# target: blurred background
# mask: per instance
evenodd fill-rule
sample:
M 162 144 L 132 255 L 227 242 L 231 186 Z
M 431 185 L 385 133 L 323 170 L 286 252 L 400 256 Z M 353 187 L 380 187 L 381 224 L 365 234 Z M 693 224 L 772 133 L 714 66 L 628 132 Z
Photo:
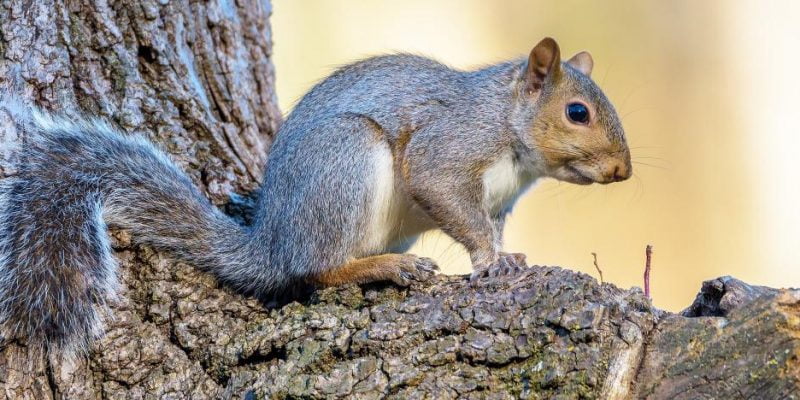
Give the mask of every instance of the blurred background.
M 622 287 L 641 286 L 646 243 L 654 246 L 651 288 L 655 305 L 675 312 L 689 305 L 703 280 L 729 274 L 751 283 L 782 287 L 800 287 L 800 132 L 797 127 L 800 114 L 800 54 L 798 50 L 800 1 L 614 1 L 610 2 L 564 1 L 405 0 L 401 2 L 355 1 L 273 0 L 273 23 L 278 94 L 282 110 L 287 114 L 304 92 L 338 66 L 370 55 L 401 51 L 428 55 L 463 70 L 525 55 L 545 35 L 558 39 L 564 58 L 588 49 L 596 60 L 593 76 L 616 106 L 625 127 L 633 155 L 635 177 L 626 182 L 605 186 L 580 187 L 546 180 L 522 198 L 508 224 L 505 249 L 527 253 L 531 264 L 562 266 L 597 276 L 590 253 L 596 252 L 606 281 Z M 446 273 L 467 273 L 472 269 L 463 248 L 439 233 L 426 234 L 412 251 L 438 259 Z

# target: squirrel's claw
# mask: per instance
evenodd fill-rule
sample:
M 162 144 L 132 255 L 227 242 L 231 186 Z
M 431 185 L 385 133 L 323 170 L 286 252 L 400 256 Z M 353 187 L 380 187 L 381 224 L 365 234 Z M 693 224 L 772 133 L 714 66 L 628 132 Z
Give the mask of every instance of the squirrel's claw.
M 427 281 L 435 275 L 439 268 L 435 261 L 426 257 L 419 257 L 413 256 L 414 258 L 412 262 L 404 263 L 398 266 L 398 270 L 395 278 L 391 280 L 399 286 L 408 287 L 413 281 L 420 282 Z
M 439 267 L 433 259 L 425 257 L 418 257 L 414 264 L 418 271 L 419 270 L 430 274 L 434 274 L 441 269 Z
M 417 257 L 414 262 L 412 268 L 410 268 L 410 271 L 414 280 L 421 282 L 426 281 L 433 277 L 439 269 L 438 265 L 436 263 L 433 259 L 425 257 Z
M 479 281 L 483 278 L 488 276 L 488 272 L 489 270 L 488 266 L 481 265 L 473 266 L 473 271 L 470 277 L 470 284 L 475 287 Z
M 521 253 L 510 253 L 500 252 L 497 261 L 488 265 L 484 264 L 474 266 L 474 270 L 470 277 L 470 283 L 474 286 L 483 278 L 487 277 L 489 278 L 512 277 L 519 274 L 528 268 L 525 255 Z

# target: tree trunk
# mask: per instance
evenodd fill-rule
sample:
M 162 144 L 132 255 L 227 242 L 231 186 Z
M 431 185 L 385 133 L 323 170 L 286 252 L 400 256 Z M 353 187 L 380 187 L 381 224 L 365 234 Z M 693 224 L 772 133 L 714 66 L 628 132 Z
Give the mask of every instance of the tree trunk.
M 800 292 L 753 287 L 727 277 L 705 283 L 697 301 L 681 316 L 656 310 L 638 289 L 625 291 L 580 274 L 557 268 L 536 267 L 511 282 L 486 282 L 472 289 L 464 276 L 438 277 L 431 282 L 402 290 L 389 285 L 350 286 L 317 292 L 311 300 L 273 310 L 218 285 L 214 278 L 145 247 L 133 247 L 126 232 L 112 232 L 123 287 L 119 300 L 114 301 L 105 336 L 95 342 L 89 354 L 67 361 L 56 355 L 36 358 L 19 342 L 0 342 L 0 398 L 18 399 L 147 398 L 503 398 L 788 398 L 800 391 Z M 4 0 L 0 9 L 0 85 L 49 109 L 103 116 L 127 132 L 140 132 L 167 149 L 217 205 L 228 202 L 228 192 L 248 192 L 261 176 L 266 152 L 281 119 L 275 100 L 268 1 L 251 0 L 207 2 L 171 0 L 108 3 L 77 0 Z M 13 147 L 25 141 L 6 127 L 0 130 L 2 159 L 14 159 Z
M 65 0 L 2 0 L 0 7 L 0 89 L 30 100 L 49 110 L 103 117 L 125 131 L 144 134 L 167 151 L 217 205 L 228 201 L 228 193 L 251 191 L 261 176 L 267 150 L 281 120 L 274 89 L 271 34 L 268 18 L 272 10 L 269 0 L 210 1 L 166 0 L 116 1 Z M 191 298 L 192 308 L 225 298 L 226 307 L 263 310 L 253 302 L 217 289 L 213 279 L 171 262 L 151 250 L 132 248 L 123 231 L 114 235 L 124 289 L 113 310 L 106 337 L 98 342 L 90 356 L 67 364 L 58 359 L 32 359 L 23 344 L 6 343 L 0 355 L 0 398 L 78 398 L 162 396 L 187 397 L 212 397 L 223 388 L 185 350 L 174 313 L 187 311 L 179 300 Z M 25 142 L 5 121 L 0 133 L 1 175 L 13 173 L 14 147 Z M 232 326 L 214 330 L 223 336 Z

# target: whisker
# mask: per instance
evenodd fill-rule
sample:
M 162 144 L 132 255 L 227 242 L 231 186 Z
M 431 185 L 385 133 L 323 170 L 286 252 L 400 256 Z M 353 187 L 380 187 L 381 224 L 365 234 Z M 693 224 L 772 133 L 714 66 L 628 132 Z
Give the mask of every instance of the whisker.
M 559 138 L 553 138 L 553 139 L 562 144 L 563 144 L 573 150 L 580 152 L 580 154 L 588 158 L 592 158 L 592 154 L 591 153 L 580 148 L 571 143 L 569 143 Z
M 645 157 L 637 156 L 635 157 L 631 157 L 632 161 L 648 163 L 652 163 L 656 165 L 671 166 L 672 162 L 667 159 L 656 157 Z
M 654 168 L 665 170 L 670 170 L 670 167 L 656 165 L 642 162 L 638 161 L 632 161 L 633 164 L 651 167 Z
M 647 81 L 644 81 L 644 82 L 638 85 L 631 89 L 631 91 L 625 98 L 621 104 L 620 109 L 624 109 L 625 106 L 627 102 L 630 98 L 636 91 L 649 84 L 651 82 Z
M 629 150 L 634 151 L 640 151 L 645 150 L 649 151 L 656 150 L 663 150 L 663 146 L 629 146 Z
M 562 182 L 556 180 L 556 185 L 552 188 L 548 194 L 547 198 L 550 199 L 557 198 L 561 198 L 569 188 L 565 185 L 562 185 Z
M 601 87 L 605 87 L 605 83 L 606 79 L 607 78 L 610 71 L 614 64 L 613 60 L 608 66 L 599 86 Z
M 573 152 L 566 149 L 557 149 L 552 147 L 541 145 L 540 144 L 539 148 L 542 149 L 552 152 L 564 155 L 578 156 L 583 155 L 580 153 Z
M 636 156 L 631 158 L 637 159 L 641 158 L 646 159 L 651 159 L 663 161 L 668 161 L 668 160 L 663 158 L 650 156 Z
M 629 116 L 638 112 L 646 110 L 652 110 L 656 109 L 656 107 L 650 106 L 645 106 L 647 107 L 642 107 L 626 113 L 620 117 L 620 120 L 623 121 Z
M 644 194 L 644 187 L 642 179 L 635 173 L 633 175 L 637 183 L 636 189 L 633 194 L 628 201 L 627 205 L 629 206 L 633 204 L 634 201 L 639 201 Z
M 586 187 L 579 191 L 577 195 L 570 200 L 576 202 L 577 202 L 581 201 L 594 194 L 594 193 L 597 189 L 598 185 L 593 185 Z

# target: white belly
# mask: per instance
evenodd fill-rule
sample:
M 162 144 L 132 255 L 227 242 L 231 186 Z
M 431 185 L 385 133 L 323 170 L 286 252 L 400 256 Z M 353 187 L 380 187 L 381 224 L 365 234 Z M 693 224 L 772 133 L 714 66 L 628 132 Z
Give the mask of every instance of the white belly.
M 375 172 L 373 176 L 373 189 L 368 215 L 369 221 L 359 253 L 363 256 L 384 253 L 392 249 L 398 249 L 403 250 L 411 245 L 421 233 L 436 228 L 435 223 L 407 196 L 400 179 L 396 179 L 392 155 L 387 145 L 382 144 L 379 150 L 375 152 Z
M 511 208 L 516 200 L 524 191 L 530 187 L 534 180 L 534 176 L 530 172 L 525 170 L 518 164 L 514 160 L 512 153 L 507 153 L 502 156 L 485 170 L 483 176 L 484 198 L 484 203 L 491 215 L 498 215 L 502 210 Z

